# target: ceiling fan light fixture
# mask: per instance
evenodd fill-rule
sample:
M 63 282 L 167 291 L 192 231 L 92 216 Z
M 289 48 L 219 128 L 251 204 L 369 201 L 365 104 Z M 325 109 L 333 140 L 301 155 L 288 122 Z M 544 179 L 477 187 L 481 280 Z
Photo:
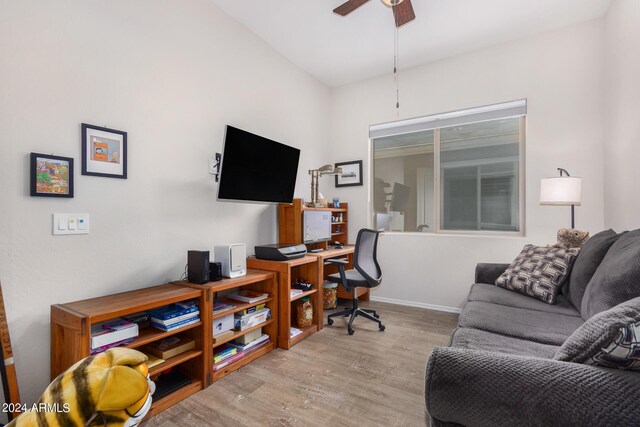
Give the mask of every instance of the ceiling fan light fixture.
M 405 0 L 381 0 L 384 5 L 390 8 L 398 5 L 403 1 Z

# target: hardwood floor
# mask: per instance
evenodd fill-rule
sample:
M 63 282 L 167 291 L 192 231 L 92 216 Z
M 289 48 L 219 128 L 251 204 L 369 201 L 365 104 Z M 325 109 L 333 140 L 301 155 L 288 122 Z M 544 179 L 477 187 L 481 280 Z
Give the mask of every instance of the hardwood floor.
M 346 320 L 336 319 L 333 326 L 329 326 L 288 350 L 277 349 L 144 423 L 144 427 L 203 426 L 353 426 L 359 425 L 378 426 L 427 426 L 424 399 L 424 377 L 427 358 L 434 346 L 448 345 L 449 336 L 457 324 L 458 315 L 376 302 L 361 304 L 377 310 L 386 327 L 385 332 L 379 332 L 377 324 L 360 317 L 354 321 L 355 334 L 349 337 L 346 327 Z

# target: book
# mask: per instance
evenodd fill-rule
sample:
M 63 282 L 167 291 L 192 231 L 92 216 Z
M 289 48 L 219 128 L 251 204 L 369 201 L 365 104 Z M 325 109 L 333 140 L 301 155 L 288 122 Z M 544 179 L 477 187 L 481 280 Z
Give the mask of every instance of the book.
M 172 336 L 149 344 L 141 348 L 144 352 L 165 360 L 195 348 L 195 342 L 193 339 L 175 336 Z
M 239 351 L 236 349 L 232 349 L 234 350 L 227 353 L 220 355 L 216 356 L 215 355 L 213 359 L 214 363 L 218 363 L 227 359 L 235 355 Z
M 154 381 L 156 388 L 153 397 L 156 401 L 169 394 L 191 383 L 192 379 L 188 377 L 176 370 L 172 370 L 171 372 L 161 375 Z
M 228 298 L 240 301 L 251 303 L 258 302 L 268 298 L 270 294 L 262 292 L 251 290 L 241 290 L 241 291 L 227 295 Z
M 140 312 L 132 314 L 123 316 L 121 317 L 129 322 L 136 323 L 138 326 L 139 330 L 145 329 L 150 326 L 150 315 L 146 312 Z
M 133 342 L 133 338 L 130 338 L 108 344 L 100 347 L 94 348 L 91 349 L 90 354 L 93 355 L 103 352 L 113 347 L 122 346 L 128 345 L 129 344 Z
M 249 314 L 262 309 L 265 308 L 266 303 L 262 303 L 252 307 L 250 307 L 239 312 L 242 314 Z
M 157 357 L 151 354 L 145 353 L 144 353 L 147 357 L 148 359 L 146 363 L 149 369 L 153 367 L 161 364 L 165 362 L 165 360 Z
M 231 342 L 226 345 L 233 347 L 234 347 L 240 351 L 245 351 L 269 339 L 269 335 L 265 334 L 264 333 L 261 337 L 247 344 L 239 344 L 235 342 Z
M 95 349 L 128 339 L 136 338 L 139 334 L 138 324 L 121 320 L 117 321 L 112 321 L 95 324 L 91 326 L 91 350 Z M 110 325 L 118 329 L 111 329 L 105 325 Z
M 234 355 L 218 363 L 214 363 L 213 366 L 213 370 L 214 372 L 223 368 L 241 359 L 245 356 L 245 353 L 240 351 Z
M 156 328 L 168 332 L 173 331 L 192 324 L 197 323 L 201 320 L 198 316 L 175 323 L 167 326 L 153 322 L 151 322 L 151 325 Z
M 153 317 L 149 318 L 151 322 L 169 327 L 174 325 L 185 320 L 191 319 L 195 317 L 199 317 L 199 310 L 194 312 L 186 313 L 184 315 L 165 320 L 160 319 Z
M 293 327 L 291 327 L 290 330 L 290 338 L 293 338 L 303 332 L 301 331 L 303 330 Z
M 304 291 L 300 289 L 291 289 L 290 292 L 290 297 L 292 298 L 296 296 L 301 295 Z
M 194 307 L 198 307 L 199 303 L 200 302 L 196 299 L 192 299 L 194 300 L 190 300 L 178 302 L 175 303 L 175 306 L 179 307 L 183 309 L 186 309 Z
M 226 303 L 218 301 L 213 302 L 213 313 L 216 314 L 220 313 L 236 308 L 236 305 Z
M 178 306 L 174 305 L 162 307 L 156 309 L 150 310 L 148 312 L 150 316 L 159 319 L 163 320 L 167 320 L 176 317 L 178 317 L 191 312 L 199 311 L 198 306 L 194 306 L 187 308 L 182 308 Z
M 235 334 L 235 331 L 231 330 L 227 330 L 229 331 L 226 331 L 216 335 L 214 335 L 214 343 L 216 343 L 224 340 Z
M 244 355 L 248 355 L 257 350 L 267 345 L 271 342 L 270 339 L 266 339 L 251 347 L 243 351 Z

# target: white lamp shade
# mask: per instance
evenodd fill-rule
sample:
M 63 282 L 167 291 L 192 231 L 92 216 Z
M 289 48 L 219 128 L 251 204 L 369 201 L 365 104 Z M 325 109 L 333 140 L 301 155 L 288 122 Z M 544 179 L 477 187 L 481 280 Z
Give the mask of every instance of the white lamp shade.
M 540 195 L 540 205 L 559 205 L 563 206 L 570 205 L 575 205 L 579 206 L 581 204 L 582 182 L 582 178 L 576 177 L 570 177 L 565 176 L 561 177 L 556 177 L 546 178 L 541 180 Z

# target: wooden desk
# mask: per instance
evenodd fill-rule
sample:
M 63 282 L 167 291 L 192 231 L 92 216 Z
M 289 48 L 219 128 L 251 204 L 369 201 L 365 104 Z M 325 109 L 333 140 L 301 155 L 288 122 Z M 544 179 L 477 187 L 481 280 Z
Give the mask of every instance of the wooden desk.
M 278 276 L 278 347 L 288 349 L 320 329 L 322 324 L 322 278 L 317 257 L 307 255 L 301 258 L 287 261 L 277 261 L 263 260 L 252 257 L 247 258 L 247 268 L 257 269 L 275 272 Z M 297 336 L 291 338 L 290 333 L 293 318 L 296 317 L 292 303 L 306 296 L 310 298 L 314 309 L 313 323 Z M 312 282 L 312 289 L 291 299 L 290 293 L 292 282 L 299 278 Z
M 338 267 L 335 265 L 325 265 L 326 259 L 337 258 L 346 258 L 350 264 L 344 269 L 349 269 L 353 268 L 353 257 L 355 245 L 344 245 L 342 249 L 329 249 L 324 251 L 307 254 L 310 256 L 316 256 L 318 263 L 318 270 L 323 282 L 331 274 L 338 273 Z M 347 299 L 351 300 L 355 290 L 357 299 L 364 301 L 369 301 L 370 297 L 370 293 L 368 288 L 357 288 L 348 293 L 342 286 L 338 286 L 337 290 L 338 298 Z M 319 299 L 319 304 L 317 310 L 322 320 L 319 325 L 319 329 L 322 329 L 324 324 L 323 304 L 322 295 Z

